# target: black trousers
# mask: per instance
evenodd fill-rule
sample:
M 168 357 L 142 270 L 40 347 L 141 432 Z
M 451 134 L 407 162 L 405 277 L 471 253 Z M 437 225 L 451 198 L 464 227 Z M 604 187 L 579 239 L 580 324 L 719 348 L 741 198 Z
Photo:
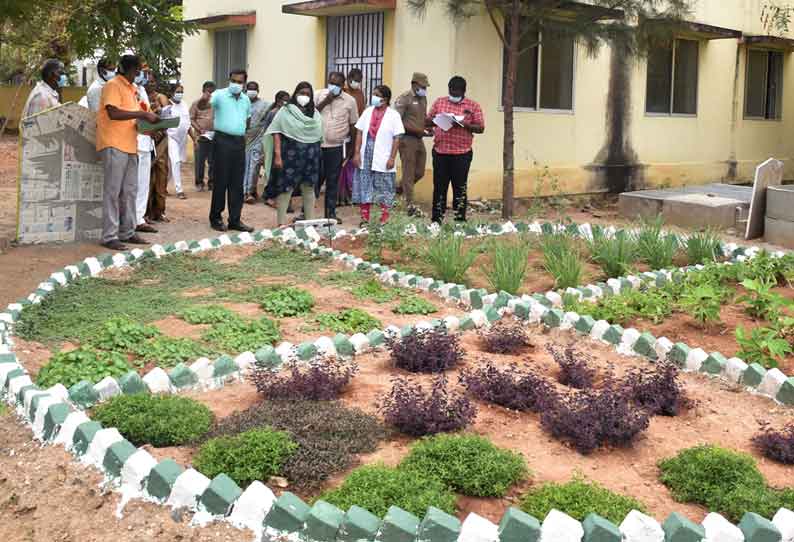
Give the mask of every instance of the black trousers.
M 222 214 L 226 205 L 226 199 L 228 194 L 228 212 L 230 225 L 240 224 L 243 201 L 243 180 L 245 172 L 245 136 L 234 136 L 216 131 L 213 145 L 215 177 L 213 186 L 209 219 L 211 223 L 222 223 Z
M 320 181 L 316 189 L 316 196 L 319 197 L 319 191 L 321 186 L 325 183 L 325 218 L 332 218 L 336 217 L 336 210 L 338 194 L 338 185 L 342 167 L 343 159 L 343 146 L 329 148 L 322 148 Z
M 453 206 L 456 221 L 465 221 L 467 204 L 467 184 L 470 167 L 473 155 L 472 151 L 461 155 L 441 154 L 433 150 L 433 199 L 432 222 L 442 223 L 445 214 L 449 185 L 452 184 L 453 196 Z
M 214 181 L 214 168 L 213 145 L 213 141 L 205 138 L 198 138 L 195 147 L 195 182 L 196 186 L 204 186 L 205 164 L 208 164 L 208 180 L 211 185 Z

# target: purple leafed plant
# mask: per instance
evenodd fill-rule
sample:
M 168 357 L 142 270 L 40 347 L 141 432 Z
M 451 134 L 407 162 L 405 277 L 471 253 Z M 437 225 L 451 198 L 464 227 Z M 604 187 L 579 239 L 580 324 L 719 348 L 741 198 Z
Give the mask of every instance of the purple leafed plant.
M 255 385 L 258 392 L 263 394 L 267 400 L 328 400 L 337 399 L 358 370 L 356 363 L 336 358 L 320 357 L 308 363 L 301 363 L 295 362 L 284 364 L 281 370 L 277 371 L 256 365 L 248 379 Z
M 679 381 L 679 369 L 672 364 L 663 362 L 652 372 L 637 370 L 627 376 L 623 382 L 625 392 L 629 394 L 629 398 L 640 407 L 646 410 L 652 415 L 677 416 L 681 410 L 689 407 L 690 402 L 686 397 Z
M 546 349 L 560 367 L 560 371 L 558 381 L 562 384 L 575 389 L 588 389 L 592 387 L 597 372 L 589 365 L 591 358 L 577 351 L 571 346 L 561 350 L 551 345 L 547 345 Z
M 752 439 L 754 445 L 765 457 L 784 464 L 794 464 L 794 422 L 779 430 L 775 430 L 768 427 L 763 430 Z
M 449 333 L 444 325 L 428 330 L 421 330 L 413 329 L 407 336 L 395 338 L 388 338 L 386 344 L 390 351 L 392 364 L 396 367 L 412 372 L 429 373 L 438 373 L 453 367 L 460 363 L 464 357 L 464 352 L 460 345 L 459 336 Z
M 447 378 L 440 374 L 433 382 L 428 393 L 419 383 L 399 377 L 392 378 L 392 388 L 386 397 L 378 404 L 378 408 L 387 423 L 397 428 L 400 432 L 415 437 L 459 430 L 469 425 L 476 416 L 476 408 L 467 397 L 451 392 L 447 388 Z
M 517 354 L 522 353 L 532 346 L 531 342 L 525 328 L 520 323 L 509 323 L 503 320 L 498 323 L 487 330 L 479 331 L 479 337 L 483 348 L 487 353 L 502 354 Z
M 463 370 L 459 377 L 461 384 L 475 397 L 480 400 L 496 404 L 513 410 L 539 412 L 545 405 L 556 402 L 556 393 L 553 387 L 543 378 L 529 371 L 521 371 L 515 363 L 505 368 L 496 367 L 493 363 L 487 362 L 472 370 Z

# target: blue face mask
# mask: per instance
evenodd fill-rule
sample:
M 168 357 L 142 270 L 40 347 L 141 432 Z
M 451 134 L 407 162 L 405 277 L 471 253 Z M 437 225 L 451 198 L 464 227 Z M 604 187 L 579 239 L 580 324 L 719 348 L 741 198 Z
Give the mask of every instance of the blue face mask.
M 450 94 L 449 98 L 449 102 L 450 101 L 453 103 L 459 103 L 463 100 L 463 96 L 457 97 L 451 96 Z
M 341 94 L 341 87 L 337 85 L 329 84 L 328 90 L 335 96 L 337 96 Z
M 243 87 L 242 83 L 230 82 L 229 86 L 229 90 L 233 95 L 237 95 L 241 94 Z
M 142 72 L 140 72 L 135 78 L 134 80 L 135 84 L 136 84 L 140 86 L 144 86 L 148 83 L 148 78 L 146 74 Z
M 67 75 L 66 74 L 62 74 L 59 79 L 58 81 L 58 85 L 61 89 L 62 88 L 69 86 L 69 80 Z
M 415 93 L 417 97 L 426 97 L 427 93 L 426 89 L 422 88 L 418 88 Z
M 381 106 L 383 102 L 383 99 L 379 96 L 372 95 L 370 102 L 371 106 L 376 107 L 376 108 Z
M 117 75 L 115 70 L 111 71 L 112 70 L 103 70 L 103 72 L 102 76 L 105 81 L 108 81 Z

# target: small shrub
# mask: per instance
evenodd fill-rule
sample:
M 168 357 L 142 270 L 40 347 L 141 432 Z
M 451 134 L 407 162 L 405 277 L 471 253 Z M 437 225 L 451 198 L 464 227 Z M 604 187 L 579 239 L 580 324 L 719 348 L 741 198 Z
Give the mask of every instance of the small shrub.
M 741 282 L 741 286 L 745 287 L 746 293 L 738 298 L 736 302 L 745 304 L 747 313 L 756 318 L 760 318 L 772 322 L 777 320 L 781 317 L 783 309 L 791 306 L 792 303 L 779 294 L 772 292 L 772 290 L 776 285 L 775 279 L 746 279 Z
M 486 276 L 493 289 L 497 291 L 505 291 L 513 295 L 517 294 L 522 285 L 529 267 L 529 257 L 530 247 L 526 242 L 495 243 L 493 254 L 492 264 L 485 271 Z
M 37 385 L 42 388 L 48 388 L 60 383 L 68 388 L 82 380 L 86 380 L 92 383 L 98 382 L 107 376 L 121 377 L 132 369 L 125 356 L 117 352 L 110 352 L 98 350 L 89 346 L 84 346 L 68 352 L 59 352 L 52 356 L 48 362 L 39 372 L 36 379 Z
M 740 348 L 737 355 L 749 363 L 758 363 L 767 368 L 775 368 L 790 354 L 794 351 L 788 340 L 780 337 L 775 329 L 763 327 L 755 327 L 750 329 L 749 333 L 740 325 L 735 332 L 736 341 Z
M 415 295 L 404 297 L 398 306 L 394 308 L 392 312 L 399 314 L 413 315 L 418 314 L 425 315 L 437 312 L 437 307 L 423 298 Z
M 689 235 L 685 242 L 688 262 L 691 265 L 704 264 L 715 261 L 722 256 L 722 243 L 719 234 L 713 230 L 704 230 L 706 231 L 693 233 Z
M 392 301 L 398 298 L 401 293 L 399 289 L 385 287 L 379 280 L 373 279 L 369 279 L 364 282 L 354 287 L 351 291 L 352 295 L 358 299 L 369 299 L 377 303 L 384 303 Z
M 633 498 L 615 493 L 594 482 L 590 482 L 580 478 L 576 478 L 564 484 L 547 483 L 526 493 L 522 499 L 520 506 L 521 510 L 535 517 L 543 518 L 553 509 L 563 512 L 580 521 L 592 512 L 601 516 L 617 525 L 621 523 L 631 510 L 646 512 L 645 505 Z
M 561 233 L 556 233 L 542 237 L 541 246 L 543 253 L 545 271 L 555 279 L 555 287 L 562 289 L 570 287 L 575 287 L 580 285 L 584 264 L 571 236 Z
M 348 384 L 357 371 L 356 363 L 337 358 L 320 358 L 307 364 L 294 362 L 286 364 L 281 371 L 274 371 L 270 368 L 255 366 L 249 378 L 260 393 L 270 400 L 329 400 L 337 398 Z
M 702 325 L 719 322 L 720 320 L 720 312 L 723 302 L 722 296 L 719 290 L 714 286 L 710 284 L 702 284 L 686 288 L 679 300 L 679 306 L 685 312 L 690 314 Z
M 524 479 L 529 474 L 523 456 L 512 451 L 499 448 L 485 438 L 474 435 L 439 435 L 426 438 L 413 445 L 409 454 L 400 465 L 400 469 L 414 469 L 438 479 L 458 493 L 480 497 L 502 497 L 512 485 Z
M 135 395 L 118 395 L 94 409 L 93 418 L 107 427 L 116 427 L 123 436 L 136 446 L 147 444 L 157 447 L 179 446 L 193 441 L 199 438 L 209 430 L 213 420 L 212 412 L 204 405 L 189 398 L 172 395 L 133 394 Z
M 247 320 L 240 318 L 234 318 L 215 325 L 204 332 L 203 338 L 214 345 L 223 352 L 236 353 L 248 351 L 255 351 L 265 345 L 273 345 L 280 339 L 280 335 L 277 324 L 267 318 L 262 318 L 258 320 Z
M 665 234 L 663 230 L 663 225 L 664 221 L 662 216 L 658 214 L 657 218 L 645 220 L 636 234 L 635 239 L 637 246 L 637 252 L 639 257 L 648 264 L 651 268 L 656 270 L 671 267 L 675 256 L 678 251 L 680 244 L 678 237 L 674 234 Z
M 194 325 L 209 324 L 216 324 L 238 317 L 233 311 L 225 307 L 218 305 L 203 305 L 188 308 L 179 313 L 179 317 L 189 323 Z
M 560 368 L 558 380 L 561 384 L 577 389 L 587 389 L 592 387 L 596 374 L 596 370 L 589 366 L 591 358 L 575 350 L 570 346 L 562 350 L 551 345 L 547 345 L 547 350 L 551 355 Z
M 443 234 L 429 241 L 426 253 L 426 258 L 434 271 L 433 276 L 448 283 L 462 283 L 469 268 L 477 256 L 477 252 L 467 250 L 464 246 L 464 237 L 451 234 Z
M 440 326 L 429 330 L 419 330 L 414 327 L 408 335 L 401 337 L 388 337 L 386 341 L 387 347 L 390 351 L 391 361 L 394 366 L 411 372 L 438 373 L 457 366 L 463 359 L 465 354 L 460 344 L 460 340 L 457 334 L 448 332 L 445 326 Z
M 312 295 L 307 291 L 299 288 L 284 286 L 271 286 L 266 288 L 259 299 L 261 308 L 266 312 L 276 317 L 282 318 L 298 316 L 309 312 L 314 307 L 315 301 Z
M 269 477 L 278 474 L 284 463 L 297 448 L 297 444 L 293 442 L 288 433 L 265 428 L 247 431 L 235 436 L 227 436 L 210 439 L 201 446 L 193 460 L 194 468 L 211 479 L 223 472 L 244 489 L 254 481 L 267 481 Z
M 180 363 L 194 362 L 197 358 L 212 355 L 213 350 L 189 338 L 176 338 L 162 335 L 136 345 L 133 349 L 140 363 L 152 363 L 162 368 L 171 368 Z
M 481 365 L 472 371 L 465 369 L 461 371 L 459 379 L 462 385 L 477 399 L 499 405 L 513 410 L 539 412 L 545 407 L 556 402 L 556 393 L 554 389 L 545 379 L 530 372 L 522 371 L 515 363 L 503 369 L 488 362 Z
M 419 517 L 423 517 L 429 507 L 433 506 L 451 514 L 455 511 L 456 496 L 447 489 L 441 481 L 416 470 L 407 470 L 379 465 L 368 465 L 357 468 L 350 473 L 340 487 L 325 493 L 319 498 L 344 510 L 354 505 L 362 507 L 380 517 L 385 516 L 390 506 L 397 506 Z
M 336 333 L 352 334 L 359 333 L 367 333 L 375 329 L 380 329 L 382 326 L 381 322 L 361 309 L 353 308 L 351 309 L 346 309 L 336 313 L 323 313 L 319 314 L 315 317 L 315 321 L 322 327 Z
M 469 425 L 476 416 L 476 408 L 467 397 L 450 392 L 447 388 L 447 379 L 441 374 L 434 381 L 429 392 L 424 390 L 420 384 L 403 378 L 393 378 L 391 391 L 378 405 L 378 409 L 388 424 L 393 426 L 403 433 L 415 437 L 459 430 Z
M 91 340 L 91 344 L 99 349 L 124 353 L 134 351 L 135 347 L 148 339 L 160 335 L 159 330 L 154 326 L 141 324 L 122 316 L 112 318 L 104 323 L 95 337 Z
M 679 369 L 670 363 L 665 363 L 656 367 L 653 372 L 638 370 L 628 375 L 624 381 L 627 390 L 632 401 L 652 415 L 677 416 L 683 408 L 687 408 L 690 404 L 679 381 Z
M 504 354 L 516 354 L 521 353 L 533 346 L 524 326 L 516 322 L 510 323 L 504 320 L 502 320 L 488 329 L 478 331 L 479 338 L 483 348 L 487 353 Z
M 780 430 L 776 430 L 772 428 L 768 427 L 752 438 L 755 448 L 766 457 L 780 463 L 792 465 L 794 462 L 794 422 Z
M 599 264 L 606 275 L 610 278 L 615 278 L 626 274 L 637 258 L 637 248 L 636 243 L 632 237 L 623 231 L 617 231 L 614 236 L 610 237 L 602 236 L 599 241 L 594 244 L 594 252 L 591 254 L 592 260 Z

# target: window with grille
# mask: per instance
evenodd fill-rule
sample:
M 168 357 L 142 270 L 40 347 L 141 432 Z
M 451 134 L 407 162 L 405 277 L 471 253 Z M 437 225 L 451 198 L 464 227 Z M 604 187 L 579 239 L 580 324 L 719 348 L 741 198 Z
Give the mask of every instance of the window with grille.
M 783 62 L 783 56 L 782 52 L 749 49 L 747 55 L 745 106 L 745 118 L 778 120 L 782 118 Z
M 698 74 L 699 42 L 691 40 L 676 39 L 667 47 L 655 47 L 648 53 L 647 64 L 646 112 L 656 114 L 670 114 L 697 115 L 698 89 Z
M 332 16 L 327 18 L 327 71 L 341 71 L 346 77 L 352 68 L 359 68 L 363 75 L 362 90 L 367 96 L 375 86 L 382 84 L 383 80 L 384 45 L 384 12 L 343 16 Z
M 232 69 L 247 69 L 247 29 L 235 29 L 233 30 L 219 30 L 214 32 L 214 67 L 213 72 L 214 80 L 219 88 L 225 87 L 229 78 L 229 74 Z

